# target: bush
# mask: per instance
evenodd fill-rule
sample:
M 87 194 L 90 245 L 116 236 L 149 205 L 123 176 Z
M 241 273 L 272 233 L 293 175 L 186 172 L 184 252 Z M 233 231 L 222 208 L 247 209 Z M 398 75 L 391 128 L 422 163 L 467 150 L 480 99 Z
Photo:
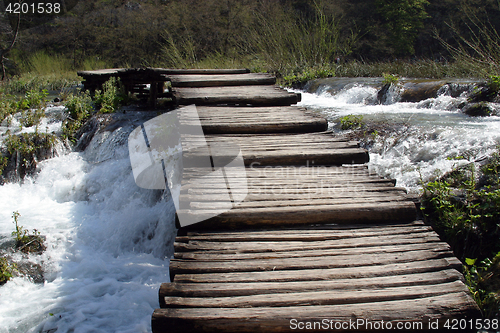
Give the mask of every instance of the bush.
M 456 169 L 437 180 L 424 185 L 424 190 L 422 198 L 422 208 L 425 218 L 452 248 L 456 256 L 460 258 L 466 265 L 464 270 L 467 283 L 477 302 L 486 317 L 493 317 L 499 314 L 500 298 L 499 292 L 500 278 L 500 187 L 500 153 L 493 154 L 489 162 L 477 171 L 474 162 Z
M 120 82 L 120 80 L 115 78 L 116 77 L 112 77 L 107 81 L 103 84 L 103 90 L 96 90 L 94 98 L 95 102 L 98 108 L 100 113 L 112 113 L 116 111 L 124 100 L 124 96 Z
M 9 263 L 8 259 L 4 257 L 0 257 L 0 285 L 5 283 L 13 277 L 14 272 L 18 271 L 17 270 L 17 265 L 14 263 Z
M 354 115 L 346 115 L 348 116 L 341 117 L 340 120 L 340 126 L 342 130 L 349 130 L 356 129 L 360 128 L 365 125 L 362 114 L 358 116 Z
M 62 125 L 63 137 L 68 139 L 74 143 L 76 139 L 75 140 L 75 135 L 80 129 L 83 125 L 90 117 L 94 111 L 93 102 L 89 92 L 87 91 L 83 93 L 80 92 L 73 94 L 68 95 L 64 104 L 66 108 L 66 114 L 67 116 Z

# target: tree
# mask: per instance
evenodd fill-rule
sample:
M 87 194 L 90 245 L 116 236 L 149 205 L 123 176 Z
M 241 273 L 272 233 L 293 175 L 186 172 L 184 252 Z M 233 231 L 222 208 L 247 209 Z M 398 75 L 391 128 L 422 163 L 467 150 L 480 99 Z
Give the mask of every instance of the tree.
M 0 14 L 0 28 L 1 32 L 0 51 L 0 59 L 2 74 L 2 82 L 6 77 L 6 61 L 8 60 L 7 56 L 14 46 L 16 42 L 18 35 L 20 27 L 21 16 L 20 12 L 17 16 L 17 21 L 12 28 L 7 19 L 4 8 L 2 8 L 2 12 Z
M 396 54 L 402 55 L 415 53 L 414 47 L 414 43 L 420 29 L 424 27 L 423 21 L 428 17 L 425 7 L 430 3 L 426 0 L 376 0 L 377 11 L 380 13 L 385 21 L 385 25 L 388 30 L 390 43 Z

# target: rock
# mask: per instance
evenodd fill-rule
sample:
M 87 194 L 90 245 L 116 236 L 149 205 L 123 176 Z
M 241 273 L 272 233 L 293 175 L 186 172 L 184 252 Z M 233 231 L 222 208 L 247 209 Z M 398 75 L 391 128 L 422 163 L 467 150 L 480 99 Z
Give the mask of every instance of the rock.
M 390 89 L 392 84 L 391 83 L 387 83 L 380 89 L 377 95 L 377 99 L 380 104 L 384 104 L 387 98 L 387 93 L 388 93 Z
M 404 92 L 401 95 L 401 102 L 419 102 L 431 98 L 436 98 L 440 89 L 445 85 L 445 82 L 435 81 L 418 81 L 414 82 L 408 82 L 403 85 Z
M 494 89 L 489 85 L 486 83 L 480 83 L 474 90 L 470 95 L 468 99 L 468 101 L 472 103 L 485 102 L 496 102 L 494 101 L 498 99 L 498 89 Z
M 467 104 L 462 110 L 462 112 L 470 116 L 475 116 L 483 117 L 487 116 L 496 115 L 496 112 L 490 108 L 489 104 L 486 102 L 477 102 L 479 103 L 475 103 Z

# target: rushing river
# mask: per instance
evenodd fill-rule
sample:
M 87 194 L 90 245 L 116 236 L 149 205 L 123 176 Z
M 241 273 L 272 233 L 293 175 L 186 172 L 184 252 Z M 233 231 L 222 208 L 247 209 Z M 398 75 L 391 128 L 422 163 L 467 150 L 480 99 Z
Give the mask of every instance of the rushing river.
M 0 186 L 0 249 L 18 262 L 30 263 L 43 271 L 44 283 L 36 283 L 25 277 L 15 277 L 0 288 L 0 332 L 75 332 L 149 332 L 152 311 L 158 306 L 158 289 L 161 283 L 169 281 L 168 269 L 175 229 L 173 222 L 174 207 L 170 198 L 164 198 L 156 191 L 138 189 L 133 178 L 126 144 L 128 135 L 138 124 L 123 122 L 112 130 L 95 136 L 85 152 L 67 152 L 61 146 L 58 156 L 40 163 L 36 177 L 26 179 L 22 184 L 12 183 Z M 472 118 L 461 113 L 460 108 L 473 84 L 465 82 L 439 86 L 434 95 L 416 102 L 401 102 L 404 98 L 404 89 L 394 89 L 387 94 L 382 104 L 377 101 L 377 94 L 382 85 L 379 79 L 325 79 L 311 82 L 302 93 L 302 105 L 318 111 L 328 119 L 335 132 L 339 117 L 350 114 L 363 115 L 366 122 L 380 122 L 396 129 L 389 135 L 375 137 L 371 149 L 369 167 L 382 175 L 397 179 L 399 185 L 417 192 L 419 177 L 429 179 L 439 170 L 448 171 L 458 162 L 447 158 L 470 153 L 476 159 L 490 154 L 500 142 L 500 117 Z M 21 214 L 19 222 L 26 229 L 36 229 L 46 236 L 47 250 L 41 255 L 23 255 L 9 251 L 14 227 L 12 215 L 16 210 Z M 40 127 L 52 132 L 60 131 L 61 121 L 45 121 Z M 14 120 L 10 126 L 13 131 L 19 124 Z M 58 113 L 61 109 L 53 108 L 48 111 Z
M 364 123 L 378 123 L 381 128 L 394 128 L 390 134 L 374 136 L 370 149 L 370 169 L 384 176 L 396 179 L 398 186 L 406 187 L 409 191 L 418 192 L 420 179 L 427 181 L 435 178 L 435 176 L 449 171 L 460 162 L 453 158 L 459 156 L 478 161 L 496 151 L 496 146 L 500 144 L 500 117 L 470 117 L 460 111 L 474 87 L 473 82 L 455 80 L 451 81 L 401 80 L 400 85 L 389 91 L 381 102 L 377 99 L 377 95 L 382 86 L 382 80 L 369 78 L 361 79 L 331 78 L 310 82 L 302 93 L 301 105 L 316 110 L 329 120 L 331 128 L 341 134 L 346 133 L 338 129 L 339 118 L 348 115 L 362 115 Z M 421 92 L 418 96 L 408 94 L 411 92 Z M 405 99 L 419 100 L 411 102 L 401 102 Z M 491 108 L 498 108 L 496 104 L 491 104 Z

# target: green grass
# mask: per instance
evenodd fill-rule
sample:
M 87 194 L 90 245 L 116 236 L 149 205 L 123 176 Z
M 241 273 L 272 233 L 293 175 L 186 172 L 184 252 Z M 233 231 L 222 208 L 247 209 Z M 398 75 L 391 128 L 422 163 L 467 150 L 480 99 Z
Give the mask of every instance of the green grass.
M 464 270 L 467 283 L 477 302 L 486 317 L 493 318 L 500 314 L 500 224 L 500 151 L 491 156 L 489 162 L 477 171 L 473 162 L 456 169 L 440 178 L 424 185 L 422 199 L 422 208 L 426 221 L 430 223 L 443 239 L 449 243 L 457 257 L 465 263 Z

